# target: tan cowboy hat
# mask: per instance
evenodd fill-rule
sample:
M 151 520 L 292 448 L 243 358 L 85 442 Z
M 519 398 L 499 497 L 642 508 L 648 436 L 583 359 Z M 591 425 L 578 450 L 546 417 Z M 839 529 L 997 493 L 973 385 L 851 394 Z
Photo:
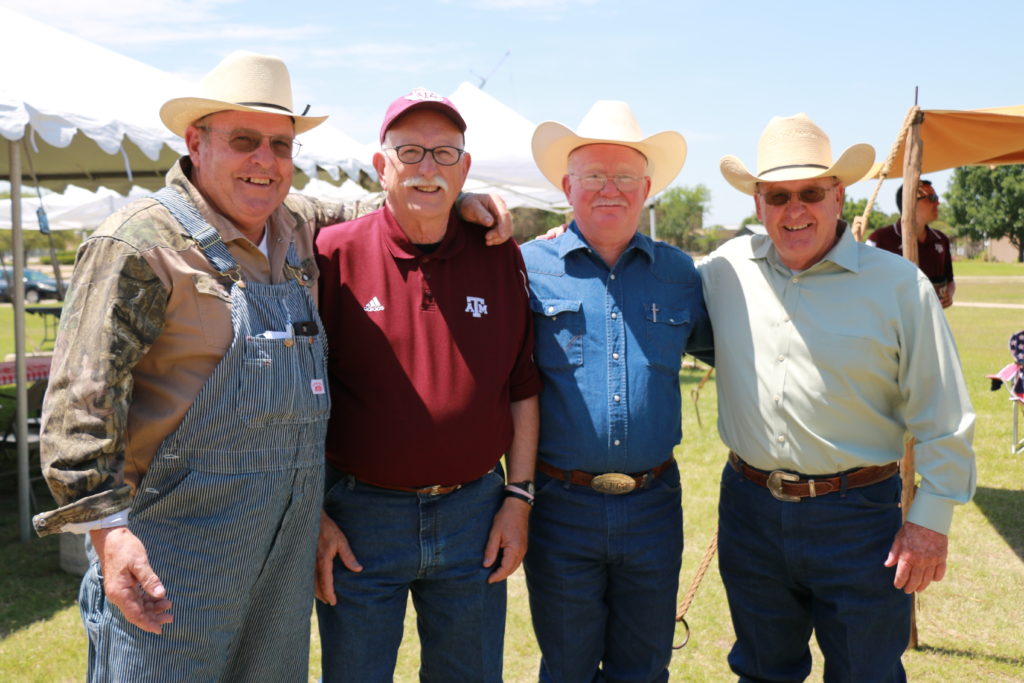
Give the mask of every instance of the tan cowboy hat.
M 279 57 L 237 51 L 229 55 L 201 80 L 200 96 L 170 99 L 160 110 L 161 119 L 172 132 L 183 137 L 187 127 L 195 121 L 209 114 L 229 110 L 277 114 L 292 117 L 296 135 L 309 130 L 326 120 L 327 116 L 310 117 L 297 115 L 293 110 L 291 85 L 288 69 Z
M 773 117 L 761 135 L 758 144 L 756 175 L 750 173 L 738 157 L 727 155 L 720 160 L 720 169 L 726 180 L 737 189 L 749 195 L 755 194 L 757 182 L 780 182 L 834 176 L 846 187 L 862 179 L 870 170 L 875 154 L 873 147 L 862 143 L 851 146 L 833 163 L 829 137 L 806 114 L 800 113 L 789 117 Z
M 551 183 L 562 190 L 562 178 L 567 173 L 568 157 L 573 150 L 585 145 L 603 143 L 620 145 L 632 148 L 644 155 L 648 162 L 648 174 L 651 178 L 650 196 L 655 194 L 666 187 L 677 176 L 685 161 L 687 146 L 682 134 L 674 131 L 664 131 L 645 138 L 628 104 L 621 101 L 600 100 L 596 102 L 580 123 L 576 133 L 560 123 L 550 121 L 542 123 L 536 128 L 532 140 L 533 155 L 538 168 Z

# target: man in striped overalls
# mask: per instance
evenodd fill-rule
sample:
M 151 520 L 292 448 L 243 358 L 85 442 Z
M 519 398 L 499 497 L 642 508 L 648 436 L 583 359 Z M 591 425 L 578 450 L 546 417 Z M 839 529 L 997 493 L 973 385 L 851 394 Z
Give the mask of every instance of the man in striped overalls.
M 288 69 L 275 57 L 235 52 L 203 79 L 201 97 L 172 99 L 160 109 L 163 123 L 186 140 L 188 153 L 168 172 L 166 188 L 110 216 L 80 248 L 55 350 L 49 391 L 44 405 L 42 458 L 44 472 L 60 508 L 35 517 L 37 533 L 90 532 L 94 560 L 83 581 L 79 600 L 90 643 L 90 681 L 293 681 L 307 678 L 312 571 L 323 483 L 323 442 L 329 410 L 323 328 L 316 309 L 317 268 L 313 252 L 314 228 L 354 217 L 345 207 L 290 194 L 296 136 L 327 118 L 294 115 Z M 476 200 L 464 202 L 464 210 L 482 209 Z

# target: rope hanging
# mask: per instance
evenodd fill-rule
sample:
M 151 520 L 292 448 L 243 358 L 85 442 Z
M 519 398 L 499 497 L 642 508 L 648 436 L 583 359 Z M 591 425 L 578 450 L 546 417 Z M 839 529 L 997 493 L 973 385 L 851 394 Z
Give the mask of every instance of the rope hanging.
M 685 629 L 685 637 L 682 643 L 678 645 L 673 645 L 674 650 L 683 649 L 690 639 L 690 629 L 685 617 L 694 599 L 696 593 L 704 577 L 717 550 L 718 533 L 717 529 L 711 539 L 689 588 L 677 611 L 676 618 L 677 623 L 681 622 Z
M 915 122 L 920 111 L 920 107 L 915 105 L 909 109 L 895 141 L 880 170 L 877 183 L 865 207 L 863 214 L 854 218 L 852 228 L 854 236 L 857 241 L 862 241 L 873 205 L 880 190 L 882 182 L 887 179 L 892 166 L 894 162 L 901 143 L 905 138 L 910 127 Z

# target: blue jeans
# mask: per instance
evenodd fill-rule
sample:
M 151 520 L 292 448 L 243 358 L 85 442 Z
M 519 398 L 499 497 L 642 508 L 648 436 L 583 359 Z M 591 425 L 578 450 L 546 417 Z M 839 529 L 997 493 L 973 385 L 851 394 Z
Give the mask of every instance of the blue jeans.
M 486 580 L 493 570 L 481 566 L 493 518 L 502 503 L 503 477 L 501 467 L 451 493 L 437 496 L 392 491 L 365 485 L 328 467 L 324 511 L 339 525 L 364 569 L 358 573 L 349 571 L 336 558 L 334 569 L 334 587 L 338 601 L 334 607 L 316 601 L 322 651 L 323 679 L 326 683 L 391 681 L 401 640 L 408 595 L 412 593 L 421 645 L 421 681 L 501 681 L 506 600 L 506 583 L 488 584 Z
M 530 521 L 529 547 L 524 561 L 534 628 L 542 654 L 540 680 L 579 683 L 594 681 L 667 681 L 674 627 L 675 604 L 683 545 L 681 491 L 678 469 L 674 466 L 646 487 L 624 495 L 609 495 L 556 480 L 538 472 L 536 502 Z
M 893 587 L 895 569 L 882 566 L 901 523 L 900 499 L 901 485 L 898 475 L 873 485 L 795 502 L 777 501 L 768 490 L 744 478 L 727 464 L 723 470 L 719 508 L 719 564 L 737 638 L 728 662 L 741 681 L 804 681 L 812 667 L 808 643 L 813 629 L 825 658 L 824 681 L 882 682 L 907 680 L 900 659 L 909 639 L 911 597 Z

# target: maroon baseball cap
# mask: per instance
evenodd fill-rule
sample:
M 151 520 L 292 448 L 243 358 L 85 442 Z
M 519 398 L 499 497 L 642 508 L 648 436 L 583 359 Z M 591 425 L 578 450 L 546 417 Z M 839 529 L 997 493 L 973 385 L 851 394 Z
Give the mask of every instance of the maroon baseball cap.
M 409 93 L 398 98 L 389 105 L 380 130 L 380 142 L 383 142 L 386 132 L 397 119 L 412 109 L 431 109 L 446 115 L 463 134 L 467 127 L 463 118 L 451 101 L 439 94 L 424 88 L 416 88 Z

